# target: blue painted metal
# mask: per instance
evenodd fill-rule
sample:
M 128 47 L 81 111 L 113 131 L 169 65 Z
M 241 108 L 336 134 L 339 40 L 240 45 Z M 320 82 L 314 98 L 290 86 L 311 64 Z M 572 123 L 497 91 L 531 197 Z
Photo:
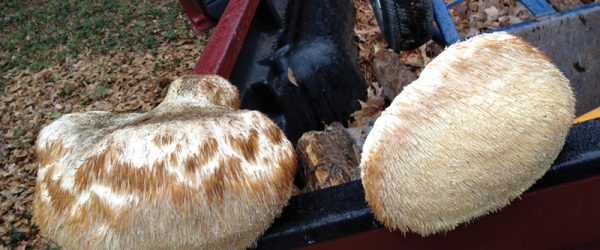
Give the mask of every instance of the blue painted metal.
M 559 12 L 560 15 L 569 14 L 569 13 L 578 12 L 592 8 L 596 7 L 600 7 L 600 2 L 594 2 L 596 3 L 592 3 L 568 10 L 563 11 Z
M 440 32 L 445 40 L 446 44 L 451 44 L 459 41 L 460 37 L 456 28 L 453 22 L 447 7 L 444 0 L 433 0 L 433 10 L 435 19 Z
M 486 33 L 501 31 L 508 31 L 530 25 L 534 24 L 544 19 L 537 18 L 541 16 L 547 16 L 547 18 L 551 18 L 585 10 L 600 6 L 600 2 L 592 3 L 568 10 L 557 12 L 554 9 L 549 3 L 544 0 L 520 0 L 535 17 L 535 18 L 515 24 L 486 31 Z M 468 39 L 470 37 L 463 37 L 459 35 L 448 9 L 456 6 L 459 4 L 464 2 L 464 0 L 456 0 L 448 4 L 445 4 L 444 0 L 433 0 L 433 9 L 435 20 L 437 24 L 439 32 L 445 43 L 447 45 L 460 41 Z M 435 31 L 434 33 L 434 39 L 435 37 Z
M 456 0 L 452 2 L 448 4 L 447 3 L 447 8 L 452 8 L 464 2 L 464 0 Z
M 556 12 L 555 10 L 547 1 L 543 0 L 520 0 L 534 16 L 539 16 L 551 14 Z
M 594 8 L 600 7 L 600 2 L 595 2 L 597 3 L 593 3 L 585 5 L 572 9 L 559 12 L 556 12 L 548 18 L 553 18 L 570 14 L 574 13 L 581 12 Z M 495 32 L 502 31 L 509 31 L 520 28 L 537 23 L 538 22 L 546 19 L 530 19 L 532 20 L 528 20 L 508 26 L 496 28 L 496 29 L 486 31 L 485 33 Z

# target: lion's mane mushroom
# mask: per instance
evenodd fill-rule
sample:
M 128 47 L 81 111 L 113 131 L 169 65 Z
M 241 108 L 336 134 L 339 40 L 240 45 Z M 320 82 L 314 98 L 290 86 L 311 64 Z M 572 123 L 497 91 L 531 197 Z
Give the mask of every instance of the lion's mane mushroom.
M 76 249 L 152 249 L 203 248 L 214 249 L 244 248 L 252 245 L 281 211 L 291 194 L 296 162 L 293 147 L 278 127 L 260 112 L 238 110 L 238 90 L 219 76 L 189 76 L 178 79 L 171 84 L 166 98 L 158 107 L 148 113 L 138 114 L 114 114 L 106 112 L 89 112 L 66 115 L 41 130 L 35 149 L 40 162 L 34 202 L 34 219 L 43 233 L 64 247 Z
M 377 219 L 389 228 L 415 232 L 424 236 L 453 229 L 459 224 L 502 208 L 531 186 L 543 175 L 560 152 L 574 117 L 574 97 L 568 81 L 546 56 L 523 40 L 507 33 L 495 33 L 482 35 L 449 47 L 425 68 L 418 79 L 404 89 L 377 120 L 364 145 L 361 164 L 362 176 L 367 199 Z

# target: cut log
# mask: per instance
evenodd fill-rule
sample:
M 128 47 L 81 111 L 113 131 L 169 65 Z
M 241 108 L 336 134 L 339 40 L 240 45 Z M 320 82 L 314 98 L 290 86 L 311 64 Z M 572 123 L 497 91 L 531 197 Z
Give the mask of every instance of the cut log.
M 359 150 L 352 138 L 340 123 L 334 123 L 326 127 L 325 131 L 312 131 L 304 134 L 299 140 L 296 150 L 301 173 L 303 176 L 303 182 L 305 185 L 303 192 L 308 192 L 345 183 L 360 178 L 360 169 L 358 168 L 359 158 Z
M 400 55 L 392 51 L 383 49 L 376 53 L 373 62 L 373 69 L 374 75 L 380 85 L 383 89 L 383 94 L 392 101 L 402 90 L 407 85 L 417 79 L 417 75 L 404 65 L 402 63 Z

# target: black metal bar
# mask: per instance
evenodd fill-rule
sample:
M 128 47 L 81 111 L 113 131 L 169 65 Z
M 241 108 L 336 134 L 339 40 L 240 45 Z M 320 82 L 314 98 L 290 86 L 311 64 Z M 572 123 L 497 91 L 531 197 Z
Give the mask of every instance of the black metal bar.
M 293 197 L 281 215 L 258 242 L 258 249 L 285 249 L 313 244 L 364 231 L 381 227 L 379 223 L 375 221 L 371 211 L 364 199 L 364 192 L 361 181 L 359 180 L 337 186 Z M 582 179 L 600 174 L 600 119 L 597 119 L 574 125 L 569 134 L 565 146 L 557 159 L 546 175 L 535 184 L 528 192 L 565 183 L 571 181 Z

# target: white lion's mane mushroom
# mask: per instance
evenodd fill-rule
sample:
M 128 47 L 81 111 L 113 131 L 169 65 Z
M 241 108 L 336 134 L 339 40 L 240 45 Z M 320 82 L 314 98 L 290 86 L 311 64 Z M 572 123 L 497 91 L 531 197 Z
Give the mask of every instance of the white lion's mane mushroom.
M 106 112 L 90 112 L 65 115 L 42 130 L 37 141 L 36 152 L 40 162 L 33 211 L 34 219 L 44 234 L 64 247 L 72 249 L 162 249 L 195 248 L 216 249 L 245 248 L 251 246 L 279 214 L 291 195 L 292 183 L 296 168 L 294 149 L 282 132 L 269 118 L 256 111 L 238 110 L 239 102 L 237 89 L 219 76 L 186 76 L 173 81 L 164 101 L 151 112 L 138 114 L 114 114 Z
M 403 90 L 377 120 L 364 145 L 361 162 L 361 172 L 367 200 L 377 219 L 387 227 L 405 232 L 412 231 L 424 236 L 451 230 L 460 224 L 504 207 L 530 187 L 546 172 L 561 150 L 574 117 L 574 97 L 568 81 L 544 54 L 520 38 L 503 32 L 481 35 L 449 47 L 429 64 L 417 79 Z

